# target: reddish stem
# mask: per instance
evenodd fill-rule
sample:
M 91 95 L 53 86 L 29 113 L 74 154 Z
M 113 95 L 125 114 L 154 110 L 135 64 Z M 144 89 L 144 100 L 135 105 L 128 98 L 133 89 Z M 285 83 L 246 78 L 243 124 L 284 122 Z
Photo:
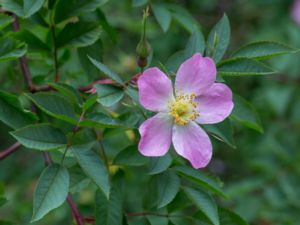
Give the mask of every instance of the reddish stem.
M 4 159 L 13 153 L 17 150 L 18 150 L 21 145 L 19 142 L 16 142 L 16 143 L 12 145 L 0 153 L 0 160 L 3 160 Z
M 77 225 L 84 225 L 83 219 L 75 203 L 74 202 L 72 197 L 71 194 L 68 194 L 67 201 L 72 212 L 73 217 L 76 221 Z

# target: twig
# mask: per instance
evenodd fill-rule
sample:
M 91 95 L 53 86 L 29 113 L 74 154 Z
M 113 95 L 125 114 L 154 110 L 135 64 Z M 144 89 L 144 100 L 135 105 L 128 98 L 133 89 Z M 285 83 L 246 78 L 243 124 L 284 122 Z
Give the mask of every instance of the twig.
M 15 143 L 6 149 L 4 151 L 0 152 L 0 160 L 3 160 L 4 159 L 19 149 L 20 146 L 21 148 L 21 144 L 18 142 Z
M 83 218 L 80 214 L 80 213 L 75 203 L 74 202 L 72 197 L 71 194 L 68 194 L 67 201 L 72 212 L 73 217 L 76 221 L 77 225 L 84 225 Z
M 25 81 L 27 85 L 29 90 L 31 91 L 33 90 L 33 86 L 32 77 L 28 67 L 27 57 L 23 56 L 19 58 L 19 60 L 23 76 Z M 13 30 L 14 32 L 18 32 L 20 29 L 18 19 L 16 15 L 14 13 L 12 16 L 14 20 L 13 23 Z

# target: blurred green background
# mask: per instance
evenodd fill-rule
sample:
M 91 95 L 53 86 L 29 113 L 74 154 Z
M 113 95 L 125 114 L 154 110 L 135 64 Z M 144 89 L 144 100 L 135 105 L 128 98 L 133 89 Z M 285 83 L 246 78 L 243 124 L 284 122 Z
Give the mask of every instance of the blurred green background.
M 264 129 L 262 133 L 233 124 L 236 149 L 228 147 L 224 144 L 214 142 L 214 158 L 209 168 L 213 173 L 219 176 L 224 183 L 224 188 L 231 199 L 223 203 L 233 208 L 253 225 L 300 225 L 300 88 L 300 53 L 274 58 L 268 62 L 280 72 L 275 75 L 260 77 L 249 77 L 225 78 L 234 92 L 244 97 L 256 107 Z M 188 11 L 200 25 L 205 36 L 222 15 L 226 12 L 230 20 L 232 32 L 228 55 L 242 45 L 257 40 L 270 40 L 279 41 L 300 49 L 300 27 L 289 17 L 293 1 L 286 0 L 179 0 L 177 1 L 162 1 L 177 4 Z M 103 32 L 101 37 L 103 45 L 99 44 L 99 51 L 103 56 L 103 61 L 117 72 L 128 78 L 139 72 L 136 63 L 135 48 L 139 40 L 141 24 L 142 7 L 133 7 L 131 1 L 125 0 L 110 0 L 102 9 L 112 27 L 111 31 L 113 36 Z M 44 166 L 41 154 L 36 152 L 22 149 L 0 163 L 0 196 L 4 195 L 9 201 L 0 210 L 0 218 L 14 221 L 18 224 L 26 224 L 30 219 L 31 213 L 33 189 Z M 164 33 L 153 16 L 149 20 L 147 33 L 154 52 L 152 65 L 164 64 L 171 55 L 184 47 L 190 34 L 187 30 L 173 21 L 168 32 Z M 60 59 L 66 62 L 61 70 L 66 81 L 78 84 L 87 84 L 97 76 L 95 71 L 90 71 L 89 76 L 84 76 L 84 72 L 78 64 L 80 60 L 74 52 L 61 52 Z M 16 61 L 13 67 L 8 63 L 1 63 L 0 73 L 1 89 L 19 92 L 23 89 L 19 84 L 23 82 L 21 77 L 16 77 L 15 72 L 18 66 Z M 28 56 L 35 83 L 43 80 L 52 67 L 51 62 L 39 61 L 39 57 L 32 53 Z M 68 207 L 64 204 L 60 209 L 54 211 L 42 221 L 35 224 L 67 224 L 71 221 Z M 75 196 L 83 213 L 87 214 L 93 210 L 92 206 L 94 195 L 89 191 L 85 190 Z M 8 133 L 9 128 L 0 122 L 0 149 L 4 149 L 15 142 Z M 113 136 L 106 142 L 107 148 L 123 148 L 126 143 L 124 137 Z M 21 26 L 39 31 L 33 21 L 21 21 Z

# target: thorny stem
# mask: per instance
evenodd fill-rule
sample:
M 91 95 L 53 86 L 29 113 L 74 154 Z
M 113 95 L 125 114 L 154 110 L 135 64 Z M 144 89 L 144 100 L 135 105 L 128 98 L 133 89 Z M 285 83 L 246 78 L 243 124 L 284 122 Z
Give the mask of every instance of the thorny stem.
M 3 160 L 4 159 L 19 149 L 20 146 L 21 148 L 21 144 L 18 142 L 15 143 L 6 149 L 4 150 L 0 153 L 0 160 Z

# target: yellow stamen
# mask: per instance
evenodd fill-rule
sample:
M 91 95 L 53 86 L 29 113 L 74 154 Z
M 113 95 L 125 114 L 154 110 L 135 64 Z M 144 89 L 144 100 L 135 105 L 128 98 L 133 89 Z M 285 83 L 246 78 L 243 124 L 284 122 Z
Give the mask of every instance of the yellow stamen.
M 174 118 L 174 122 L 178 125 L 184 126 L 184 125 L 188 124 L 191 120 L 195 120 L 199 115 L 199 114 L 196 110 L 197 105 L 194 100 L 196 96 L 195 94 L 186 95 L 180 94 L 178 96 L 177 94 L 175 101 L 171 103 L 170 104 L 169 108 L 170 108 L 169 114 Z

